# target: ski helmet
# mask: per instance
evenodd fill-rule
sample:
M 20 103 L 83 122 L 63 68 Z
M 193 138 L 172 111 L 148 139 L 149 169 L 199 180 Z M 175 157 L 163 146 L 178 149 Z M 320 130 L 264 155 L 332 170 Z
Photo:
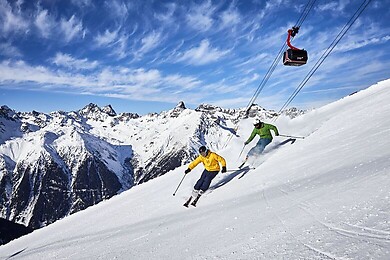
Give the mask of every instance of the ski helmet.
M 207 150 L 206 146 L 201 146 L 199 149 L 199 153 L 203 153 L 207 151 Z
M 254 126 L 258 125 L 262 123 L 260 119 L 259 118 L 256 118 L 255 120 L 254 118 L 253 125 L 256 125 Z

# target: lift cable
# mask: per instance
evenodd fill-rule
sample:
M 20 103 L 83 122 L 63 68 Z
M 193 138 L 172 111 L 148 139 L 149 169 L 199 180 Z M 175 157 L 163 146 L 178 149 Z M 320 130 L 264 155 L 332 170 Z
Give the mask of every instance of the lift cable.
M 342 29 L 333 41 L 318 60 L 293 93 L 278 112 L 278 116 L 274 118 L 273 122 L 274 121 L 278 118 L 280 114 L 293 100 L 313 75 L 324 61 L 330 54 L 343 37 L 361 14 L 372 0 L 364 0 L 363 2 L 350 19 L 344 26 Z

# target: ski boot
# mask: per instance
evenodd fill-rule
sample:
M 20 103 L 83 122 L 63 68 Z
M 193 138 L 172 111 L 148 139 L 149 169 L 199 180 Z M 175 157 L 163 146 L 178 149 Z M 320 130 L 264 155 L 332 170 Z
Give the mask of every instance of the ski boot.
M 190 197 L 183 205 L 183 206 L 188 208 L 189 205 L 192 199 L 192 196 L 190 196 Z
M 192 206 L 196 207 L 197 202 L 201 196 L 201 194 L 198 194 L 198 195 L 195 199 L 191 204 Z

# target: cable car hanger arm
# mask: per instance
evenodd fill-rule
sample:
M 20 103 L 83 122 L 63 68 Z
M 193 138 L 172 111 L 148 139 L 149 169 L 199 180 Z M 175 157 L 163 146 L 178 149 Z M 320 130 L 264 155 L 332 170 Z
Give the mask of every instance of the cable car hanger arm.
M 293 37 L 298 33 L 299 27 L 293 27 L 293 28 L 288 30 L 288 35 L 287 40 L 286 42 L 289 48 L 293 50 L 300 50 L 300 49 L 293 46 L 290 41 L 291 39 L 291 37 Z

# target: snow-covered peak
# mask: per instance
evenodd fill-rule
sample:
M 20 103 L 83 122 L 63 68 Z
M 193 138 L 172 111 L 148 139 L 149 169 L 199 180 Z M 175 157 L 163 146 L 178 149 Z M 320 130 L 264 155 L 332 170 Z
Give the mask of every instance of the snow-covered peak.
M 178 117 L 183 111 L 187 109 L 183 101 L 180 101 L 174 108 L 168 111 L 162 112 L 161 115 L 171 117 Z
M 228 111 L 233 111 L 235 110 L 231 110 L 227 109 L 226 110 L 221 108 L 222 107 L 216 106 L 209 104 L 201 103 L 195 110 L 195 111 L 204 112 L 212 113 L 217 112 L 223 112 L 228 113 Z
M 183 101 L 180 101 L 176 106 L 175 108 L 180 109 L 186 109 L 186 107 Z
M 97 121 L 105 121 L 108 117 L 112 117 L 116 116 L 116 113 L 113 108 L 109 105 L 105 106 L 106 107 L 101 108 L 97 105 L 92 103 L 90 103 L 82 109 L 77 112 L 83 117 L 87 119 L 89 119 Z
M 110 116 L 115 116 L 117 115 L 115 111 L 114 110 L 111 105 L 106 105 L 108 106 L 104 106 L 101 110 Z
M 135 119 L 140 117 L 137 113 L 133 113 L 123 112 L 125 113 L 120 113 L 116 118 L 120 121 L 127 121 L 131 119 Z
M 13 119 L 17 118 L 17 116 L 16 112 L 8 107 L 9 106 L 4 105 L 0 107 L 0 117 L 3 117 L 10 120 L 15 120 Z

